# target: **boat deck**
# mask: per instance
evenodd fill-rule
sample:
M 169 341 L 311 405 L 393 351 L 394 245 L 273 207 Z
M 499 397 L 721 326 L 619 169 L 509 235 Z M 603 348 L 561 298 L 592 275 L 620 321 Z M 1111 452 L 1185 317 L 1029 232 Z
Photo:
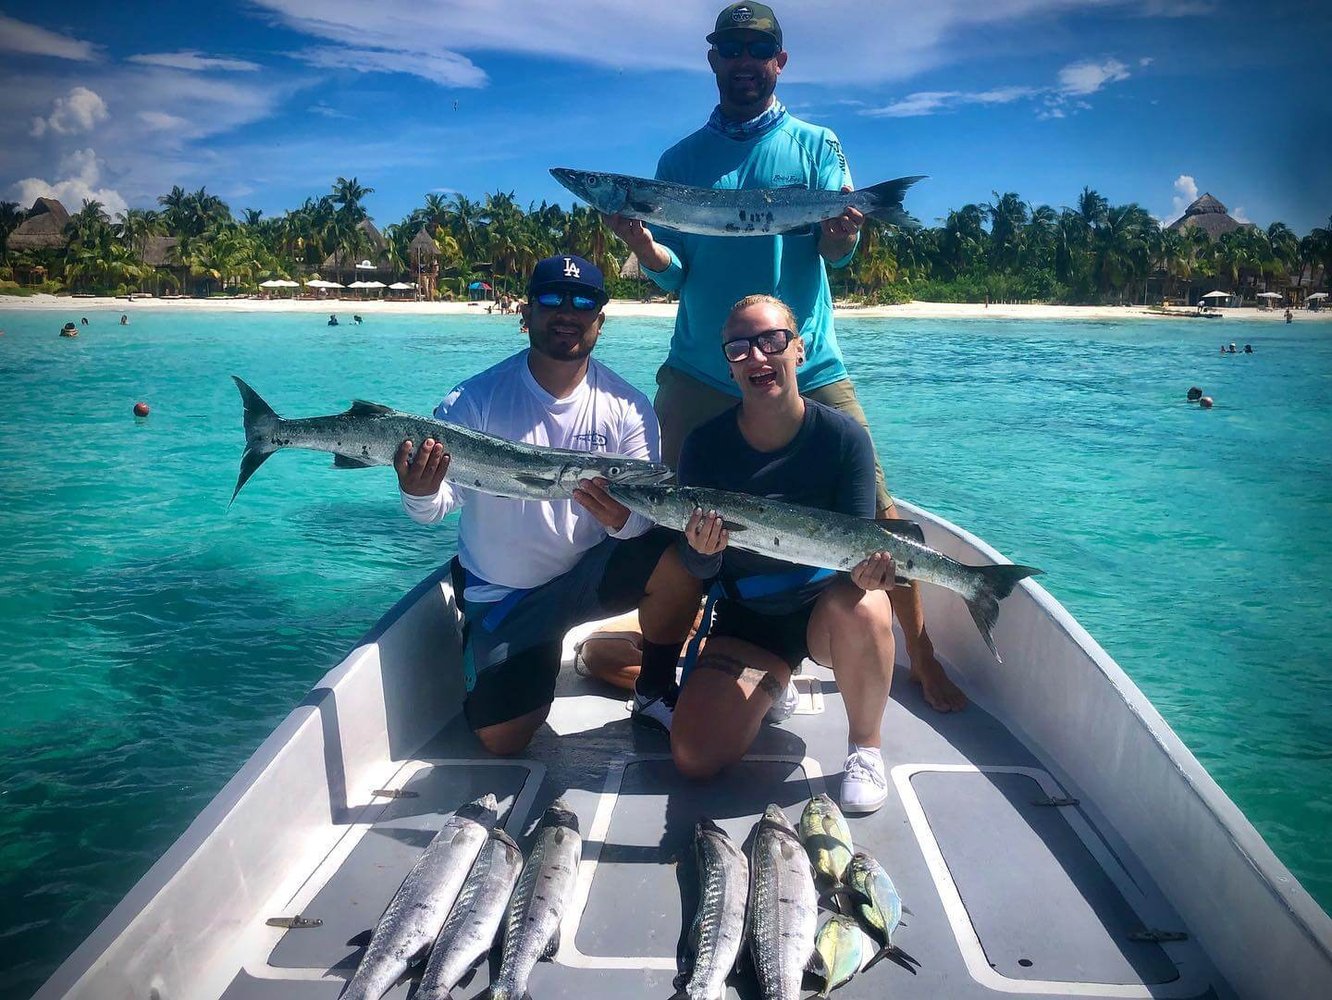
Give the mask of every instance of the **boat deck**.
M 781 726 L 765 726 L 748 760 L 709 784 L 690 783 L 673 772 L 666 737 L 631 726 L 623 697 L 566 669 L 549 721 L 524 757 L 503 760 L 485 757 L 458 716 L 400 768 L 387 788 L 367 805 L 347 810 L 345 832 L 280 914 L 320 919 L 319 927 L 274 930 L 225 991 L 226 1000 L 333 1000 L 362 953 L 346 942 L 374 925 L 388 900 L 450 810 L 490 790 L 498 795 L 504 826 L 527 850 L 531 826 L 551 800 L 562 796 L 578 815 L 585 844 L 576 897 L 555 960 L 539 965 L 529 983 L 533 998 L 671 996 L 677 955 L 695 900 L 690 842 L 695 821 L 707 815 L 742 842 L 769 802 L 780 803 L 794 823 L 808 798 L 823 790 L 837 797 L 845 748 L 845 720 L 831 673 L 807 663 L 798 713 Z M 955 716 L 931 711 L 899 665 L 884 728 L 884 757 L 891 771 L 889 803 L 870 817 L 848 817 L 856 845 L 882 862 L 910 911 L 894 941 L 920 963 L 916 974 L 883 960 L 835 993 L 844 998 L 1113 997 L 1231 997 L 1195 943 L 1135 940 L 1142 930 L 1188 931 L 1115 838 L 1097 831 L 1092 803 L 1059 803 L 1079 793 L 1060 784 L 1012 733 L 976 705 Z M 731 996 L 758 996 L 751 972 L 732 976 Z M 488 985 L 485 966 L 454 997 L 473 998 Z M 416 982 L 408 978 L 387 995 L 408 998 Z

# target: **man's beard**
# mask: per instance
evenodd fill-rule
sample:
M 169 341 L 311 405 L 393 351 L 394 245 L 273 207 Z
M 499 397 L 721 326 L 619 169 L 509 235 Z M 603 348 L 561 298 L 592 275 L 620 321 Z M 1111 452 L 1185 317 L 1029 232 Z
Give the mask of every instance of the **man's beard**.
M 588 357 L 592 352 L 595 342 L 589 338 L 590 331 L 585 331 L 577 341 L 566 342 L 564 338 L 549 332 L 538 334 L 534 331 L 529 331 L 529 342 L 532 349 L 549 358 L 559 361 L 576 361 Z

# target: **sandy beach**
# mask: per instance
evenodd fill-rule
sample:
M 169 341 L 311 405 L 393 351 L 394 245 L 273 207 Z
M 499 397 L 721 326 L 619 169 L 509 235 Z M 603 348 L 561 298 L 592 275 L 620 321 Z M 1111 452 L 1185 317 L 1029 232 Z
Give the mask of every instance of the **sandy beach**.
M 42 294 L 29 297 L 0 296 L 0 312 L 34 310 L 58 313 L 75 319 L 89 312 L 119 311 L 131 315 L 138 310 L 313 313 L 326 315 L 333 312 L 349 322 L 351 315 L 487 315 L 487 303 L 288 298 L 159 298 L 136 296 L 132 300 L 122 297 L 77 297 Z M 835 307 L 839 318 L 909 318 L 975 320 L 1074 320 L 1095 321 L 1189 317 L 1193 309 L 1177 308 L 1163 313 L 1157 306 L 1066 306 L 1062 305 L 943 303 L 915 301 L 901 305 L 869 306 L 840 302 Z M 609 317 L 674 317 L 675 304 L 618 299 L 607 304 L 606 312 Z M 1223 317 L 1283 323 L 1284 311 L 1244 307 L 1221 309 Z M 1302 309 L 1295 312 L 1296 322 L 1332 320 L 1332 310 L 1313 312 Z

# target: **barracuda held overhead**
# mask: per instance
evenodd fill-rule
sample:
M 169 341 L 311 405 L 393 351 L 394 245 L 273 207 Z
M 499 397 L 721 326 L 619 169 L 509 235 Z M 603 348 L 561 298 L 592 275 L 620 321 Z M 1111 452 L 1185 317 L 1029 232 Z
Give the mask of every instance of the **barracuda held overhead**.
M 550 172 L 565 188 L 603 213 L 628 217 L 687 233 L 711 236 L 766 236 L 802 231 L 822 221 L 841 216 L 848 207 L 902 228 L 917 229 L 920 224 L 904 211 L 902 203 L 906 190 L 924 177 L 920 175 L 899 178 L 851 192 L 816 190 L 800 187 L 765 189 L 725 190 L 702 188 L 611 173 L 552 168 Z

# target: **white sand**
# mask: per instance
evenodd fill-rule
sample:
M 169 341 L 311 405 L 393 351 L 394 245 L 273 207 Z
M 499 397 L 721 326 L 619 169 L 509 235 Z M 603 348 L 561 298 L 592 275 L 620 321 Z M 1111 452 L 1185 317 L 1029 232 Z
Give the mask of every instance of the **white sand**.
M 132 302 L 125 298 L 56 296 L 43 294 L 29 297 L 0 296 L 0 311 L 36 310 L 60 313 L 73 320 L 90 311 L 113 311 L 132 315 L 139 311 L 188 311 L 336 313 L 343 322 L 351 322 L 351 315 L 487 315 L 486 304 L 448 302 L 330 299 L 319 300 L 282 298 L 263 300 L 254 298 L 216 299 L 134 297 Z M 1141 306 L 1098 306 L 950 304 L 914 301 L 903 305 L 869 307 L 838 303 L 837 316 L 847 318 L 993 319 L 1117 320 L 1162 318 L 1161 312 Z M 605 308 L 609 317 L 674 317 L 676 307 L 672 304 L 614 300 Z M 1247 307 L 1222 309 L 1224 316 L 1240 319 L 1283 322 L 1284 310 L 1265 310 Z M 1296 322 L 1332 320 L 1332 308 L 1313 313 L 1303 309 L 1295 312 Z M 1177 315 L 1190 315 L 1192 310 L 1180 308 L 1171 311 Z M 497 309 L 492 318 L 500 318 Z

